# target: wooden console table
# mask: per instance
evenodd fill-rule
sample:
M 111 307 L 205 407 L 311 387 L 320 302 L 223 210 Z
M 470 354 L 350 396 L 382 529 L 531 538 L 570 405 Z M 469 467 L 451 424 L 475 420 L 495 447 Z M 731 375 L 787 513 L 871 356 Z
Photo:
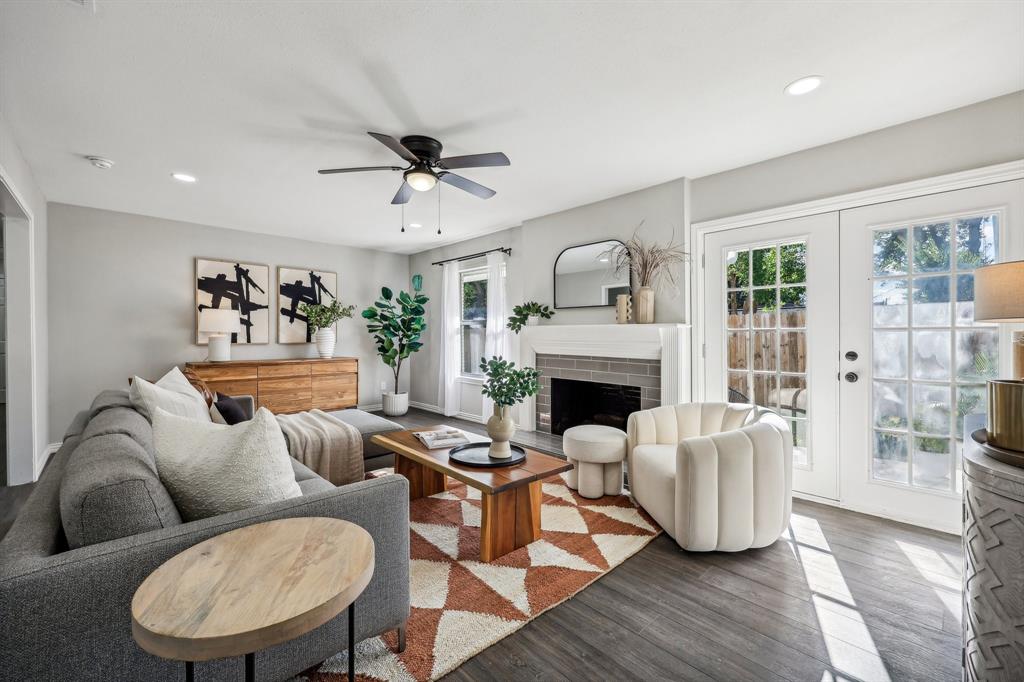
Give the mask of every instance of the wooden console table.
M 338 358 L 322 359 L 247 360 L 241 361 L 188 363 L 186 367 L 193 370 L 215 391 L 230 395 L 252 395 L 258 406 L 266 408 L 275 413 L 290 413 L 306 411 L 314 408 L 327 411 L 355 407 L 358 401 L 358 362 L 356 358 Z

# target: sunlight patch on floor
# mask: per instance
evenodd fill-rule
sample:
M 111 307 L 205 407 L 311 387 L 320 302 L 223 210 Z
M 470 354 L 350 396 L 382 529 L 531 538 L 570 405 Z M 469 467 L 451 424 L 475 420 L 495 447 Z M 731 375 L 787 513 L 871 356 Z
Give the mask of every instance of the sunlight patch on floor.
M 961 582 L 959 570 L 954 578 L 947 575 L 950 571 L 947 560 L 935 550 L 912 543 L 896 540 L 898 546 L 920 575 L 930 583 L 933 590 L 951 616 L 959 621 L 962 616 L 962 601 Z

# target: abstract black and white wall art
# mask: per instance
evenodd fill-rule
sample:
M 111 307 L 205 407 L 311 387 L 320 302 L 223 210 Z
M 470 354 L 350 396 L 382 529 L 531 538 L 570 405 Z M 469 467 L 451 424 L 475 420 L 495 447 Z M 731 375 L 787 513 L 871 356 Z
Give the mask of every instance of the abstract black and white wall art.
M 300 303 L 329 305 L 337 296 L 337 273 L 296 268 L 278 267 L 279 303 L 278 342 L 283 344 L 294 343 L 312 343 L 312 335 L 308 327 L 306 318 L 299 309 Z
M 198 331 L 199 312 L 207 308 L 235 309 L 239 311 L 241 326 L 239 333 L 232 335 L 232 343 L 245 344 L 267 344 L 270 338 L 270 313 L 269 309 L 270 295 L 269 266 L 231 261 L 195 258 L 196 343 L 202 345 L 207 343 L 207 334 Z

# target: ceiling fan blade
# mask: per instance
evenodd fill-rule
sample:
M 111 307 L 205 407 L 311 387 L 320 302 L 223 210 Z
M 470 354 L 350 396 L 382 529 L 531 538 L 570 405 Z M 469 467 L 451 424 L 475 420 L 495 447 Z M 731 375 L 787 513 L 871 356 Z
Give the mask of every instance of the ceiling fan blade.
M 499 152 L 492 153 L 476 154 L 443 158 L 439 160 L 438 165 L 443 168 L 450 169 L 454 169 L 484 167 L 509 166 L 510 162 L 507 156 L 503 153 Z
M 408 183 L 403 181 L 403 182 L 393 199 L 391 203 L 394 205 L 401 204 L 405 204 L 409 202 L 414 193 L 414 189 Z
M 441 181 L 470 193 L 482 199 L 487 199 L 495 195 L 495 191 L 460 175 L 448 172 L 442 172 L 437 175 Z
M 323 169 L 316 171 L 320 174 L 330 174 L 345 173 L 369 171 L 375 171 L 384 170 L 397 171 L 404 170 L 400 167 L 394 166 L 377 166 L 375 167 L 357 167 L 349 168 Z
M 398 155 L 407 161 L 414 164 L 420 163 L 420 159 L 396 139 L 394 137 L 384 134 L 372 132 L 367 133 L 386 146 Z

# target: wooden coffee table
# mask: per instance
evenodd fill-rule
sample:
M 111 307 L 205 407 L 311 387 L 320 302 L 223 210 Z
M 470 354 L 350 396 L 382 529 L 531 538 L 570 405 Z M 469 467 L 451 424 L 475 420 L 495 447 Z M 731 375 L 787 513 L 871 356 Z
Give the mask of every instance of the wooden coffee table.
M 488 468 L 469 467 L 449 461 L 447 448 L 428 450 L 409 430 L 373 435 L 372 441 L 395 452 L 395 472 L 409 479 L 411 500 L 447 491 L 447 478 L 451 477 L 481 492 L 482 509 L 480 551 L 480 561 L 489 562 L 540 538 L 541 481 L 559 473 L 572 470 L 573 466 L 565 460 L 526 448 L 526 462 L 508 467 Z M 427 431 L 448 428 L 438 425 L 414 430 Z
M 311 517 L 275 520 L 230 531 L 190 547 L 162 564 L 138 587 L 131 604 L 133 637 L 144 650 L 163 658 L 186 662 L 186 680 L 194 680 L 194 662 L 245 655 L 245 680 L 255 680 L 255 652 L 294 639 L 326 623 L 348 607 L 349 680 L 354 680 L 354 602 L 369 583 L 374 570 L 374 541 L 367 531 L 355 524 L 333 518 Z

